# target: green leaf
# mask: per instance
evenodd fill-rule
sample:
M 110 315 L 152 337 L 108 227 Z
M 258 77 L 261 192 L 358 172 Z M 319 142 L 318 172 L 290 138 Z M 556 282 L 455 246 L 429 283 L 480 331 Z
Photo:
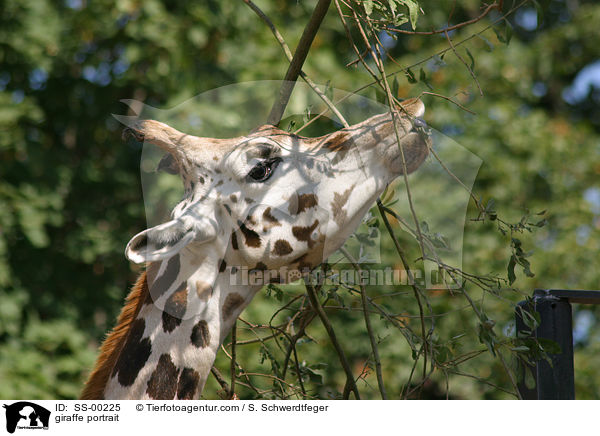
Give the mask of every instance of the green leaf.
M 550 354 L 560 354 L 562 351 L 560 346 L 557 342 L 550 339 L 544 338 L 538 338 L 538 341 L 543 351 Z
M 532 0 L 533 3 L 537 13 L 537 29 L 539 29 L 543 21 L 544 13 L 544 11 L 541 6 L 537 0 Z
M 474 71 L 475 65 L 475 61 L 473 56 L 468 48 L 466 48 L 466 52 L 471 62 L 469 67 L 471 71 Z
M 423 69 L 424 68 L 420 68 L 419 76 L 419 80 L 423 83 L 431 90 L 433 89 L 429 82 L 425 72 Z
M 512 26 L 509 21 L 505 19 L 504 22 L 504 29 L 494 26 L 493 29 L 499 41 L 507 45 L 508 45 L 512 37 L 512 35 L 513 31 Z
M 397 8 L 395 0 L 388 0 L 388 4 L 391 12 L 394 16 L 396 13 Z
M 517 310 L 519 311 L 521 319 L 525 325 L 531 332 L 535 330 L 541 321 L 539 312 L 533 311 L 531 307 L 528 309 L 517 305 Z
M 392 85 L 392 94 L 394 97 L 398 97 L 399 93 L 399 83 L 397 77 L 398 76 L 395 76 Z
M 306 123 L 311 119 L 311 115 L 312 105 L 309 105 L 305 110 L 303 116 L 303 122 Z
M 516 265 L 516 259 L 514 255 L 512 255 L 510 259 L 507 267 L 507 271 L 508 275 L 509 285 L 511 285 L 515 282 L 516 278 L 515 274 L 514 269 Z
M 365 10 L 365 12 L 369 17 L 372 13 L 373 9 L 373 1 L 371 0 L 364 0 L 363 3 L 362 3 Z
M 525 385 L 530 390 L 535 388 L 536 386 L 536 382 L 532 372 L 532 369 L 526 365 L 525 370 L 525 375 L 524 379 Z
M 419 6 L 415 1 L 411 0 L 403 0 L 403 2 L 406 6 L 409 12 L 409 16 L 411 24 L 412 29 L 415 31 L 418 18 Z
M 410 69 L 411 68 L 407 68 L 405 71 L 405 73 L 407 77 L 409 83 L 417 83 L 417 81 L 414 74 Z
M 509 44 L 513 34 L 513 28 L 511 23 L 507 20 L 505 20 L 505 34 L 506 42 L 507 46 Z
M 500 30 L 496 27 L 492 27 L 493 30 L 496 35 L 498 40 L 501 42 L 506 44 L 506 40 L 504 36 Z
M 477 37 L 484 41 L 486 45 L 484 47 L 486 51 L 491 52 L 493 51 L 494 47 L 494 46 L 487 38 L 480 34 L 478 34 Z

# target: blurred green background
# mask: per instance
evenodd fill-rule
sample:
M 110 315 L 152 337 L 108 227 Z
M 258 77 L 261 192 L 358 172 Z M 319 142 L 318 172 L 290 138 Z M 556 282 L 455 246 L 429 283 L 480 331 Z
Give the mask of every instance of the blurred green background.
M 130 237 L 147 227 L 139 172 L 141 144 L 121 141 L 121 125 L 110 115 L 128 113 L 120 99 L 132 98 L 158 108 L 170 108 L 204 91 L 237 82 L 282 79 L 288 64 L 270 31 L 242 1 L 74 0 L 7 1 L 0 9 L 0 398 L 77 398 L 104 336 L 112 326 L 123 299 L 140 270 L 125 259 L 123 249 Z M 520 236 L 535 276 L 528 278 L 518 266 L 514 290 L 502 288 L 494 295 L 475 295 L 495 323 L 498 335 L 511 336 L 514 303 L 537 288 L 597 289 L 600 277 L 597 255 L 600 245 L 600 59 L 598 30 L 600 6 L 592 1 L 545 1 L 526 4 L 509 16 L 512 37 L 507 45 L 507 25 L 501 24 L 473 38 L 456 48 L 472 67 L 485 96 L 481 96 L 465 65 L 450 52 L 416 67 L 417 82 L 399 73 L 397 91 L 402 98 L 428 91 L 452 97 L 475 113 L 471 114 L 444 99 L 424 95 L 427 123 L 479 156 L 483 162 L 472 191 L 487 204 L 491 198 L 499 217 L 517 223 L 524 214 L 546 211 L 547 225 Z M 511 383 L 501 364 L 479 341 L 475 316 L 461 297 L 444 292 L 430 293 L 433 312 L 440 315 L 435 338 L 446 345 L 441 362 L 474 350 L 478 357 L 434 374 L 420 398 L 510 398 Z M 345 66 L 356 58 L 332 5 L 313 45 L 303 70 L 316 82 L 351 91 L 372 82 L 360 65 Z M 465 228 L 463 270 L 473 273 L 507 275 L 511 239 L 497 231 L 497 223 L 472 221 L 479 213 L 471 202 Z M 600 398 L 600 326 L 597 307 L 574 307 L 577 398 Z M 322 328 L 315 320 L 298 349 L 314 397 L 331 398 L 344 384 L 344 374 Z M 370 347 L 355 297 L 340 289 L 328 310 L 356 374 L 370 366 Z M 404 337 L 382 320 L 373 319 L 381 349 L 384 377 L 391 398 L 399 398 L 411 370 L 412 355 Z M 295 47 L 316 1 L 257 0 L 257 4 L 274 22 L 290 46 Z M 418 29 L 429 30 L 470 19 L 480 14 L 480 1 L 421 1 Z M 402 36 L 396 40 L 385 38 L 388 50 L 402 66 L 409 66 L 448 47 L 445 36 Z M 248 373 L 279 373 L 280 350 L 271 342 L 238 347 L 238 360 Z M 278 307 L 302 290 L 287 288 L 280 292 L 261 293 L 241 317 L 256 323 L 266 323 Z M 418 323 L 416 306 L 409 288 L 399 288 L 397 297 L 384 297 L 382 305 L 409 323 Z M 481 22 L 450 33 L 455 43 L 487 27 L 500 16 L 492 14 Z M 366 398 L 378 398 L 373 370 L 366 370 L 358 385 Z M 401 262 L 384 234 L 383 263 L 395 267 Z M 217 384 L 211 379 L 204 396 L 217 399 Z M 228 361 L 221 352 L 216 364 L 228 375 Z M 415 260 L 414 240 L 401 236 Z M 241 387 L 242 398 L 257 397 L 256 392 Z M 256 375 L 256 383 L 267 388 L 272 381 Z M 239 340 L 253 337 L 240 326 Z M 372 293 L 391 292 L 395 289 L 368 289 Z M 399 68 L 387 60 L 388 72 Z M 362 92 L 375 98 L 374 88 Z

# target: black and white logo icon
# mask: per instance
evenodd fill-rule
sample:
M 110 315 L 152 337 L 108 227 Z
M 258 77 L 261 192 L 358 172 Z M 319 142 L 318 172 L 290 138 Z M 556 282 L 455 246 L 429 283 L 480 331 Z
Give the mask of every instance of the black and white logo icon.
M 48 429 L 50 416 L 51 412 L 43 407 L 31 402 L 22 401 L 8 405 L 4 405 L 6 417 L 6 428 L 9 433 L 14 433 L 16 429 L 25 429 L 29 430 L 36 429 Z

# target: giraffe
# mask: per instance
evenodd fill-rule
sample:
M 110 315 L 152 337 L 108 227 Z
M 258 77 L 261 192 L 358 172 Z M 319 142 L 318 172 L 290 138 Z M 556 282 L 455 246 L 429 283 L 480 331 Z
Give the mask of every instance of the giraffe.
M 415 171 L 427 157 L 430 143 L 422 118 L 425 108 L 420 99 L 408 99 L 392 111 L 372 117 L 362 122 L 320 137 L 308 138 L 289 133 L 270 125 L 261 126 L 248 135 L 229 139 L 202 138 L 185 134 L 155 120 L 135 120 L 124 131 L 137 139 L 153 144 L 167 152 L 158 167 L 180 175 L 184 186 L 183 198 L 172 211 L 172 220 L 145 230 L 132 237 L 124 253 L 130 261 L 147 264 L 127 298 L 115 326 L 102 345 L 98 359 L 82 393 L 81 399 L 198 399 L 201 394 L 219 348 L 239 315 L 266 282 L 291 282 L 319 264 L 340 247 L 354 231 L 377 197 L 391 181 L 403 174 Z

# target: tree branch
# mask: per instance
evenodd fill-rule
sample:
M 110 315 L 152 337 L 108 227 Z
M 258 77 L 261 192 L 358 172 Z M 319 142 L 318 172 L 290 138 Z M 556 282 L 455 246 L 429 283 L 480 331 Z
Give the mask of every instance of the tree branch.
M 230 371 L 231 381 L 229 393 L 229 398 L 234 400 L 235 396 L 236 369 L 236 347 L 237 325 L 237 319 L 233 325 L 231 332 L 231 358 Z
M 277 125 L 281 120 L 284 111 L 289 101 L 290 96 L 313 41 L 330 5 L 331 0 L 319 0 L 303 33 L 297 47 L 293 58 L 290 64 L 282 85 L 279 91 L 279 97 L 272 107 L 271 112 L 267 120 L 267 124 Z
M 278 30 L 268 16 L 250 0 L 243 0 L 267 25 L 271 30 L 273 34 L 281 46 L 288 61 L 292 62 L 293 57 L 289 47 Z M 300 76 L 311 88 L 319 96 L 345 127 L 349 127 L 349 124 L 331 101 L 309 77 L 302 71 L 299 72 Z

